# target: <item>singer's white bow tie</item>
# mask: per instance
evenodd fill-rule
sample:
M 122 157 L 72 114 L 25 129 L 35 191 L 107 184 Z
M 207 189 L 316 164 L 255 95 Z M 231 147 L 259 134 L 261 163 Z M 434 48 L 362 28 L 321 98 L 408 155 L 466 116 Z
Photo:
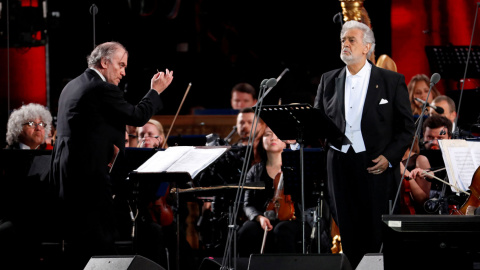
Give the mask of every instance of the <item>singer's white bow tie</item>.
M 379 104 L 380 105 L 389 103 L 388 102 L 388 100 L 382 98 Z

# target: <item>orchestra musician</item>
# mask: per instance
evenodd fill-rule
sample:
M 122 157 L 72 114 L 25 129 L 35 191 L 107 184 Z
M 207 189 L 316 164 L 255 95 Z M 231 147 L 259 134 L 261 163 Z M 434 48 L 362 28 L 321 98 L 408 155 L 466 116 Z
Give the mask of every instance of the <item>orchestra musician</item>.
M 382 214 L 389 214 L 389 201 L 394 199 L 397 185 L 394 175 L 400 172 L 398 167 L 401 159 L 407 148 L 414 133 L 414 125 L 404 76 L 398 73 L 377 67 L 367 60 L 374 50 L 375 40 L 373 32 L 367 25 L 351 20 L 343 25 L 341 33 L 341 58 L 347 67 L 327 72 L 322 75 L 314 105 L 321 113 L 344 133 L 344 137 L 326 138 L 329 145 L 327 156 L 328 192 L 329 206 L 340 231 L 343 250 L 354 269 L 366 253 L 376 253 L 380 251 L 382 239 Z
M 282 153 L 287 145 L 275 135 L 268 126 L 260 132 L 262 135 L 261 140 L 257 141 L 254 149 L 255 163 L 248 172 L 246 179 L 246 183 L 257 182 L 263 181 L 265 184 L 265 190 L 245 190 L 244 199 L 244 205 L 243 209 L 248 219 L 239 230 L 238 235 L 238 244 L 239 256 L 246 257 L 253 253 L 261 253 L 264 236 L 266 233 L 265 253 L 296 253 L 296 240 L 301 239 L 299 235 L 301 229 L 300 218 L 296 219 L 295 213 L 300 214 L 300 212 L 296 210 L 294 202 L 288 200 L 282 189 L 282 185 L 278 185 L 277 181 L 282 172 Z M 271 201 L 278 198 L 281 201 L 279 209 L 275 209 L 275 202 Z M 273 202 L 273 208 L 267 207 Z M 283 216 L 287 218 L 279 218 Z
M 8 149 L 45 149 L 46 147 L 45 141 L 52 127 L 52 117 L 50 111 L 40 104 L 30 103 L 31 104 L 24 105 L 12 112 L 7 123 L 7 132 L 6 137 Z
M 420 147 L 417 139 L 416 138 L 410 155 L 410 149 L 407 149 L 400 164 L 400 174 L 405 172 L 405 176 L 402 182 L 401 212 L 403 214 L 427 214 L 423 206 L 426 201 L 430 198 L 431 180 L 427 180 L 426 177 L 431 178 L 431 176 L 422 175 L 422 170 L 430 170 L 431 166 L 427 157 L 420 154 Z M 406 172 L 405 169 L 405 164 L 406 166 Z
M 424 74 L 418 74 L 413 76 L 407 86 L 408 90 L 410 103 L 412 112 L 412 115 L 421 115 L 423 106 L 424 105 L 414 98 L 418 98 L 431 104 L 433 99 L 440 95 L 439 91 L 433 86 L 427 101 L 426 99 L 430 88 L 430 79 Z M 426 111 L 425 114 L 428 115 L 428 111 Z
M 240 110 L 247 107 L 253 107 L 256 103 L 257 101 L 256 96 L 256 92 L 254 87 L 248 83 L 238 83 L 232 88 L 231 93 L 231 104 L 232 108 L 236 110 Z
M 162 107 L 160 95 L 172 82 L 173 72 L 168 70 L 154 74 L 151 80 L 150 90 L 137 105 L 132 105 L 125 101 L 122 90 L 118 86 L 121 79 L 125 76 L 128 59 L 128 53 L 124 46 L 117 42 L 106 42 L 97 46 L 88 57 L 88 68 L 80 75 L 68 83 L 61 92 L 58 107 L 57 138 L 52 155 L 51 174 L 51 181 L 55 186 L 63 208 L 62 212 L 65 238 L 68 243 L 69 269 L 82 269 L 93 255 L 109 255 L 116 254 L 114 242 L 117 229 L 114 222 L 112 182 L 110 178 L 108 165 L 113 159 L 114 144 L 119 149 L 122 156 L 125 146 L 124 139 L 125 125 L 142 126 Z

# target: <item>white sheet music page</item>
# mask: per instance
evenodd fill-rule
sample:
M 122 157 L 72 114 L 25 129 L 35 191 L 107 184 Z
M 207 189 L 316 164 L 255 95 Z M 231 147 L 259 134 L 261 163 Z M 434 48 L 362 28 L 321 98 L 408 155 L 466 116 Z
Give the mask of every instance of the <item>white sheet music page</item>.
M 170 147 L 163 151 L 159 151 L 156 153 L 139 167 L 136 172 L 143 173 L 164 172 L 174 163 L 187 152 L 195 148 L 192 146 L 173 146 L 175 147 Z
M 207 147 L 179 146 L 168 147 L 165 151 L 160 151 L 156 153 L 136 170 L 139 173 L 150 173 L 173 172 L 187 172 L 193 178 L 201 171 L 207 167 L 229 149 L 229 146 Z
M 480 144 L 476 142 L 454 139 L 456 140 L 440 140 L 439 144 L 442 151 L 442 155 L 445 163 L 450 184 L 455 186 L 464 191 L 468 190 L 472 180 L 473 175 L 480 164 Z M 451 191 L 457 192 L 453 186 Z
M 188 172 L 191 176 L 193 178 L 201 171 L 212 163 L 229 148 L 196 148 L 192 149 L 186 153 L 167 169 L 167 172 Z

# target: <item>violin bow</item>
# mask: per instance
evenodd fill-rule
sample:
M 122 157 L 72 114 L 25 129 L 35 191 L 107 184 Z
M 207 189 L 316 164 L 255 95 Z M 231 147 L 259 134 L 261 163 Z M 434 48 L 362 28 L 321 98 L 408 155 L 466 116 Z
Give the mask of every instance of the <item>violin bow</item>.
M 439 181 L 448 185 L 454 188 L 458 191 L 464 193 L 468 195 L 469 195 L 471 194 L 467 192 L 462 190 L 455 186 L 447 182 L 442 179 L 439 178 L 432 174 L 427 172 L 428 171 L 423 171 L 424 175 L 427 175 L 432 177 Z M 438 171 L 440 170 L 436 170 L 435 172 Z M 441 170 L 443 169 L 439 169 Z
M 264 230 L 264 234 L 261 248 L 260 254 L 263 254 L 264 253 L 264 249 L 266 240 L 267 233 L 268 231 L 268 227 L 266 226 Z
M 189 83 L 180 105 L 173 120 L 168 132 L 163 143 L 162 148 L 166 148 L 165 147 L 166 144 L 170 133 L 173 128 L 174 124 L 182 106 L 187 95 L 190 89 L 192 84 L 190 83 Z

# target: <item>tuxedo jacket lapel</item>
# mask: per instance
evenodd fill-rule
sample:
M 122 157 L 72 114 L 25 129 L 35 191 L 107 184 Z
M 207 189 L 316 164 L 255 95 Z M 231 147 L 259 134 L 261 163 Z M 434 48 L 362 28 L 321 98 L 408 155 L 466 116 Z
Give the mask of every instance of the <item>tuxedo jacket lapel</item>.
M 378 106 L 379 100 L 379 95 L 381 91 L 382 90 L 378 88 L 379 84 L 378 82 L 379 78 L 378 73 L 378 68 L 376 68 L 373 64 L 372 66 L 371 73 L 368 87 L 367 92 L 365 99 L 362 115 L 362 120 L 366 116 L 368 115 L 369 111 L 375 108 Z
M 345 112 L 344 99 L 345 85 L 346 73 L 345 69 L 346 68 L 342 69 L 339 75 L 335 80 L 335 89 L 337 96 L 337 109 L 341 114 L 343 122 L 345 121 Z M 342 132 L 344 132 L 345 128 L 345 126 L 341 127 Z

